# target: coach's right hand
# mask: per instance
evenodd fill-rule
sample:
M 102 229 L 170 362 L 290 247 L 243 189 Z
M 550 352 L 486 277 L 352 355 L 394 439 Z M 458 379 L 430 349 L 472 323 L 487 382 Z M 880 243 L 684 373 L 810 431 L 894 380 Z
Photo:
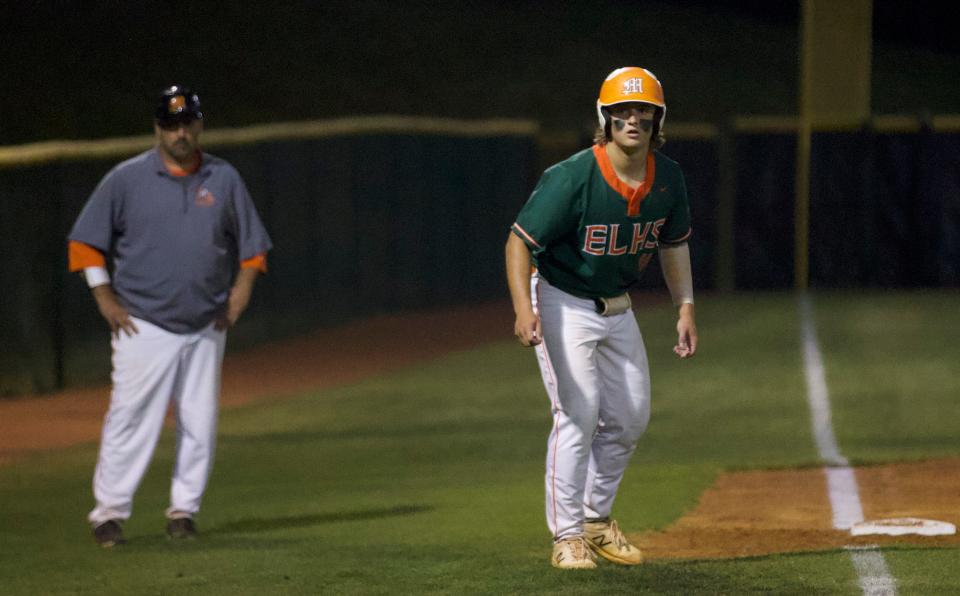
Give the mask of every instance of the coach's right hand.
M 93 287 L 92 292 L 97 304 L 99 311 L 110 327 L 113 337 L 118 339 L 121 329 L 129 336 L 139 332 L 125 308 L 121 305 L 111 285 L 105 284 Z
M 541 322 L 539 316 L 534 313 L 532 309 L 526 309 L 519 312 L 516 317 L 515 326 L 515 335 L 523 346 L 528 347 L 534 346 L 540 344 L 542 340 L 541 329 Z

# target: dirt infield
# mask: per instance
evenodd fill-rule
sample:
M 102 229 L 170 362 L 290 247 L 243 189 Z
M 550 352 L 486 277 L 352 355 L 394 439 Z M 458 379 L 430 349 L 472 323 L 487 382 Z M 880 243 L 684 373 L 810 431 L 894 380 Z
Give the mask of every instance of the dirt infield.
M 851 536 L 847 531 L 833 530 L 831 509 L 824 470 L 816 469 L 737 472 L 724 474 L 702 496 L 696 508 L 664 531 L 630 536 L 642 547 L 648 559 L 711 559 L 756 556 L 777 553 L 829 550 L 853 546 L 903 544 L 930 546 L 960 545 L 960 535 L 932 537 L 912 536 Z M 857 468 L 856 473 L 865 520 L 906 517 L 932 519 L 960 525 L 960 458 Z
M 434 312 L 382 316 L 229 355 L 225 361 L 221 406 L 228 408 L 257 401 L 265 401 L 356 381 L 371 375 L 389 372 L 448 353 L 512 337 L 513 312 L 506 301 Z M 819 469 L 739 472 L 724 474 L 702 496 L 696 508 L 662 532 L 632 535 L 650 559 L 711 559 L 833 549 L 854 545 L 903 543 L 933 546 L 960 544 L 960 537 L 856 537 L 833 529 L 824 473 Z M 0 400 L 0 465 L 13 462 L 27 453 L 97 442 L 110 388 L 102 386 L 43 396 Z M 866 518 L 913 517 L 935 519 L 960 525 L 960 458 L 859 468 L 855 471 Z

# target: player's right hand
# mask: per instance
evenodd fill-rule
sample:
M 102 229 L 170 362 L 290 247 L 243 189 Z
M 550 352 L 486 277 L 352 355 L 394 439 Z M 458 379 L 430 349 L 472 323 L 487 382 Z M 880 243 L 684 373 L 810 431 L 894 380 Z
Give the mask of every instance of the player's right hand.
M 125 332 L 127 336 L 132 336 L 139 332 L 126 310 L 122 306 L 118 305 L 118 309 L 109 313 L 102 312 L 102 314 L 110 326 L 112 335 L 117 339 L 121 331 Z
M 516 336 L 521 344 L 526 347 L 536 346 L 541 343 L 542 339 L 540 317 L 531 310 L 517 313 L 514 332 Z
M 673 349 L 674 353 L 682 359 L 686 359 L 692 357 L 696 353 L 698 340 L 696 324 L 694 318 L 694 309 L 693 304 L 683 304 L 680 308 L 680 313 L 677 324 L 678 340 L 677 344 Z
M 138 330 L 129 315 L 127 311 L 118 300 L 110 285 L 102 285 L 94 288 L 93 293 L 98 306 L 99 311 L 110 327 L 112 336 L 117 339 L 121 331 L 125 332 L 129 336 L 136 334 Z

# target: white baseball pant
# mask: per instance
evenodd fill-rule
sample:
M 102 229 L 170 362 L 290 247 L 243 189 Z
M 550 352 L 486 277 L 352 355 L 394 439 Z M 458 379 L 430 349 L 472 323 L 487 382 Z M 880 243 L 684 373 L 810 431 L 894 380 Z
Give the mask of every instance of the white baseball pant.
M 533 307 L 540 317 L 543 340 L 536 348 L 541 373 L 551 403 L 553 427 L 549 436 L 546 463 L 546 514 L 548 526 L 555 540 L 581 535 L 584 519 L 609 517 L 619 485 L 637 442 L 646 429 L 650 414 L 650 383 L 647 358 L 641 334 L 632 310 L 608 317 L 599 315 L 592 300 L 575 297 L 552 286 L 535 273 L 531 279 Z
M 174 334 L 139 318 L 132 318 L 139 332 L 129 337 L 122 331 L 112 340 L 113 362 L 111 401 L 105 419 L 93 486 L 96 506 L 87 517 L 94 526 L 111 519 L 125 520 L 131 516 L 133 498 L 147 468 L 160 435 L 170 400 L 174 399 L 177 428 L 176 454 L 171 487 L 169 515 L 174 511 L 195 514 L 199 509 L 201 500 L 213 463 L 222 363 L 227 332 L 215 330 L 212 324 L 195 333 Z

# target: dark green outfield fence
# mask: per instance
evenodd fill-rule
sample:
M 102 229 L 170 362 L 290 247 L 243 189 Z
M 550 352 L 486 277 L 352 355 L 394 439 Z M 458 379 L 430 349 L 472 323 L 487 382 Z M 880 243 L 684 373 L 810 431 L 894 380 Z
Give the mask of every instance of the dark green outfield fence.
M 410 119 L 388 125 L 283 125 L 238 131 L 210 131 L 204 136 L 208 149 L 232 162 L 243 175 L 274 242 L 269 275 L 258 283 L 250 309 L 231 335 L 231 348 L 241 347 L 376 313 L 473 303 L 507 296 L 503 270 L 503 245 L 510 224 L 539 176 L 545 155 L 565 155 L 578 149 L 576 141 L 545 152 L 534 123 L 510 121 L 476 124 Z M 815 134 L 811 164 L 810 223 L 810 284 L 818 288 L 960 286 L 960 134 L 925 131 L 892 133 L 867 131 Z M 0 396 L 105 380 L 110 365 L 106 329 L 80 276 L 66 274 L 65 236 L 92 189 L 111 166 L 151 143 L 145 137 L 125 140 L 110 151 L 34 146 L 0 151 L 0 278 L 3 284 L 0 323 Z M 723 134 L 701 128 L 672 136 L 663 151 L 681 164 L 686 175 L 694 227 L 691 245 L 695 283 L 699 289 L 778 289 L 794 285 L 795 133 L 732 128 Z M 663 287 L 655 259 L 643 280 L 644 287 Z
M 865 130 L 855 134 L 821 133 L 814 137 L 811 183 L 811 283 L 817 287 L 912 287 L 960 286 L 960 133 L 942 134 L 926 131 L 915 134 L 885 134 Z
M 882 132 L 867 128 L 853 132 L 814 132 L 811 149 L 809 237 L 809 284 L 814 288 L 960 287 L 960 133 L 923 130 L 916 132 Z M 734 211 L 735 287 L 741 289 L 791 288 L 794 282 L 794 225 L 796 137 L 793 133 L 755 133 L 736 136 L 737 169 Z

